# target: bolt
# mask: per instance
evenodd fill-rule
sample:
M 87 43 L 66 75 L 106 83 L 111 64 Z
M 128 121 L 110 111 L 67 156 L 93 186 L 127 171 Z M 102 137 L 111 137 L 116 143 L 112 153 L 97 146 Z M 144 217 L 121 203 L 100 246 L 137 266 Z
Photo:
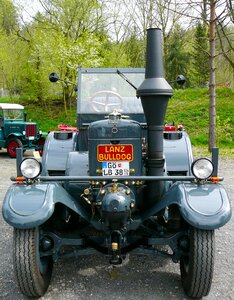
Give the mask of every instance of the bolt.
M 107 192 L 106 191 L 105 189 L 101 189 L 100 192 L 101 195 L 103 195 Z
M 130 191 L 132 190 L 128 189 L 125 191 L 126 195 L 128 195 L 132 192 Z
M 90 193 L 90 191 L 87 187 L 83 192 L 84 195 L 89 195 Z

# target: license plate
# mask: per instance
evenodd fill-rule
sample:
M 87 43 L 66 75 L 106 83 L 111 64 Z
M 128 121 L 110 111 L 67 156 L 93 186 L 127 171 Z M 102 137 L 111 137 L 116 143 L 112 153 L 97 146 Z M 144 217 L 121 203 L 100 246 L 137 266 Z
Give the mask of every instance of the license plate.
M 117 162 L 112 161 L 110 162 L 102 162 L 102 175 L 105 176 L 129 176 L 129 162 L 127 161 L 115 161 Z
M 123 144 L 119 145 L 98 145 L 97 148 L 97 160 L 100 162 L 107 162 L 114 161 L 112 162 L 121 161 L 133 161 L 133 145 L 129 144 Z

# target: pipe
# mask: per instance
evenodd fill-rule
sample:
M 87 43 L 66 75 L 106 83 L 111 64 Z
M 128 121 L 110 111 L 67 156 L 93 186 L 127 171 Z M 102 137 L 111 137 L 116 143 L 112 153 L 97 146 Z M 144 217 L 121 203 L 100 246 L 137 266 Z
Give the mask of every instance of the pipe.
M 163 128 L 168 101 L 173 94 L 173 91 L 171 87 L 164 77 L 162 50 L 162 37 L 161 30 L 157 28 L 149 28 L 147 31 L 146 64 L 145 79 L 137 90 L 137 96 L 141 98 L 141 100 L 148 127 L 148 141 L 147 164 L 147 175 L 152 176 L 164 176 L 164 165 L 165 161 L 163 153 Z M 165 186 L 164 182 L 149 182 L 147 193 L 148 202 L 154 202 L 161 197 Z

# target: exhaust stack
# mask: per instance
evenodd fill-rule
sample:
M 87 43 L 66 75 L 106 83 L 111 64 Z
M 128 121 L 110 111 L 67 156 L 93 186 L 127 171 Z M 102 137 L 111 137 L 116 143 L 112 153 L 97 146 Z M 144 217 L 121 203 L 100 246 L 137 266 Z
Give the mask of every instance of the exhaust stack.
M 162 40 L 161 30 L 156 28 L 149 28 L 147 31 L 146 64 L 145 79 L 137 90 L 137 95 L 139 98 L 140 96 L 148 127 L 148 158 L 147 165 L 148 175 L 157 176 L 162 176 L 164 172 L 163 140 L 163 129 L 165 116 L 168 102 L 173 93 L 172 87 L 169 84 L 164 78 L 164 74 L 162 54 Z M 149 183 L 149 196 L 154 201 L 158 199 L 162 195 L 163 189 L 163 182 Z

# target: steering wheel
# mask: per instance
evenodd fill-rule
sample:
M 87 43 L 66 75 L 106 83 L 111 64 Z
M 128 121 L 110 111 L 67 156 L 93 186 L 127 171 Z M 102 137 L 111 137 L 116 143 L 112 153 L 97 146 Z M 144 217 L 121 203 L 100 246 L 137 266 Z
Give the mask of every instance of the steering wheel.
M 113 91 L 109 90 L 102 90 L 100 91 L 99 91 L 94 94 L 93 95 L 90 100 L 91 101 L 91 105 L 94 111 L 99 112 L 103 112 L 103 106 L 104 108 L 104 112 L 108 112 L 110 111 L 109 107 L 117 108 L 121 108 L 123 103 L 123 98 L 117 93 Z
M 22 114 L 23 113 L 19 112 L 17 114 L 16 113 L 12 119 L 15 120 L 22 119 Z

